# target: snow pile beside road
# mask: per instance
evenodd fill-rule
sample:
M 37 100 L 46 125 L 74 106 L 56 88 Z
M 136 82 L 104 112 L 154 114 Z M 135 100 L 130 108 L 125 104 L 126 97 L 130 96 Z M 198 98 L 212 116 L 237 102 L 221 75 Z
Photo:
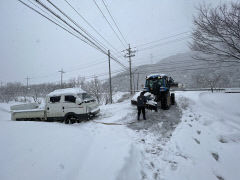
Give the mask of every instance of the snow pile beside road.
M 117 91 L 119 92 L 114 92 L 113 94 L 112 101 L 113 99 L 113 103 L 119 103 L 124 101 L 130 97 L 130 93 L 128 92 L 123 92 Z
M 163 177 L 168 180 L 185 179 L 191 179 L 198 180 L 207 179 L 232 180 L 239 179 L 240 175 L 239 168 L 240 157 L 239 153 L 240 145 L 240 116 L 239 112 L 240 94 L 208 93 L 200 93 L 202 94 L 186 92 L 185 93 L 177 94 L 183 97 L 187 97 L 189 105 L 183 112 L 182 123 L 177 128 L 167 146 L 164 150 L 162 156 L 163 162 L 170 162 L 162 164 L 165 168 Z

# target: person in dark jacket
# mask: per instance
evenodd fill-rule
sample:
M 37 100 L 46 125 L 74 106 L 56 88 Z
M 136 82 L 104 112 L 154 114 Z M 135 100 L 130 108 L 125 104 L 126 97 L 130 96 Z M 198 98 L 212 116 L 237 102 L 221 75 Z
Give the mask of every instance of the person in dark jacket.
M 141 111 L 143 115 L 143 119 L 146 120 L 145 113 L 145 108 L 147 100 L 148 99 L 144 96 L 144 92 L 141 92 L 137 99 L 137 103 L 138 113 L 138 121 L 140 118 Z

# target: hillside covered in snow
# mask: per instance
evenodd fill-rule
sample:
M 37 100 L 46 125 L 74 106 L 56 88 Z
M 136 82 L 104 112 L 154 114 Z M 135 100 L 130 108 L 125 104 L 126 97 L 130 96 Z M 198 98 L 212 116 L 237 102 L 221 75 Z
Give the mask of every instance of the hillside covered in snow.
M 219 88 L 234 87 L 240 87 L 240 67 L 239 63 L 221 63 L 202 61 L 194 59 L 193 57 L 195 53 L 191 52 L 177 54 L 160 60 L 155 64 L 148 64 L 135 67 L 132 71 L 134 75 L 133 76 L 133 80 L 135 89 L 141 89 L 142 85 L 144 85 L 146 76 L 152 73 L 158 73 L 162 74 L 163 73 L 168 75 L 172 77 L 176 81 L 183 84 L 187 88 L 209 88 L 209 86 L 203 82 L 202 84 L 199 84 L 196 78 L 201 75 L 205 75 L 210 77 L 212 75 L 216 76 L 220 76 L 221 78 L 217 85 Z M 115 90 L 122 91 L 129 91 L 129 72 L 125 72 L 117 75 L 113 77 L 113 86 Z

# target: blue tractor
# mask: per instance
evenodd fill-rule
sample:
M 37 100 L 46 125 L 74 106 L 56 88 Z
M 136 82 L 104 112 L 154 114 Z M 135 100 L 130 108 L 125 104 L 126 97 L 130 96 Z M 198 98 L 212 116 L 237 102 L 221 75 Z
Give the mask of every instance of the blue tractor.
M 146 105 L 146 108 L 157 111 L 157 110 L 159 107 L 164 110 L 166 110 L 170 108 L 170 106 L 175 104 L 175 95 L 174 93 L 170 93 L 170 88 L 173 87 L 177 87 L 178 85 L 179 84 L 175 83 L 173 79 L 164 74 L 151 74 L 153 75 L 146 76 L 145 86 L 141 92 L 136 93 L 131 102 L 134 105 L 138 104 L 136 99 L 143 90 L 145 96 L 147 97 L 148 101 Z

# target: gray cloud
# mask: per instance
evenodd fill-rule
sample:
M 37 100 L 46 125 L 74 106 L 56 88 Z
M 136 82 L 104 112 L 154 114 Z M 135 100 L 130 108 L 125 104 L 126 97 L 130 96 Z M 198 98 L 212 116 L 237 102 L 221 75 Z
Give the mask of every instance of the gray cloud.
M 62 68 L 67 72 L 64 76 L 65 79 L 79 75 L 86 76 L 108 72 L 107 57 L 64 31 L 24 6 L 15 0 L 0 1 L 0 15 L 2 23 L 0 27 L 0 47 L 1 51 L 0 56 L 0 81 L 19 81 L 24 82 L 24 78 L 27 76 L 33 77 L 32 83 L 59 81 L 59 75 L 58 71 Z M 106 0 L 108 6 L 127 40 L 132 46 L 156 40 L 182 32 L 191 30 L 192 24 L 192 17 L 195 11 L 194 7 L 204 0 L 119 0 L 113 0 L 115 1 Z M 69 0 L 80 13 L 115 47 L 121 52 L 124 48 L 115 36 L 91 0 Z M 139 51 L 133 61 L 133 65 L 137 65 L 146 63 L 150 63 L 150 54 L 152 54 L 154 62 L 168 56 L 181 52 L 188 51 L 187 43 L 188 39 L 164 45 L 144 51 Z M 75 12 L 70 9 L 64 1 L 52 0 L 92 34 L 100 39 L 93 30 L 89 28 L 85 22 L 79 18 Z M 121 68 L 119 65 L 113 62 L 113 72 Z M 121 59 L 122 64 L 128 65 L 127 59 Z M 221 0 L 212 0 L 207 3 L 217 3 Z M 101 7 L 103 9 L 102 1 L 97 1 Z

